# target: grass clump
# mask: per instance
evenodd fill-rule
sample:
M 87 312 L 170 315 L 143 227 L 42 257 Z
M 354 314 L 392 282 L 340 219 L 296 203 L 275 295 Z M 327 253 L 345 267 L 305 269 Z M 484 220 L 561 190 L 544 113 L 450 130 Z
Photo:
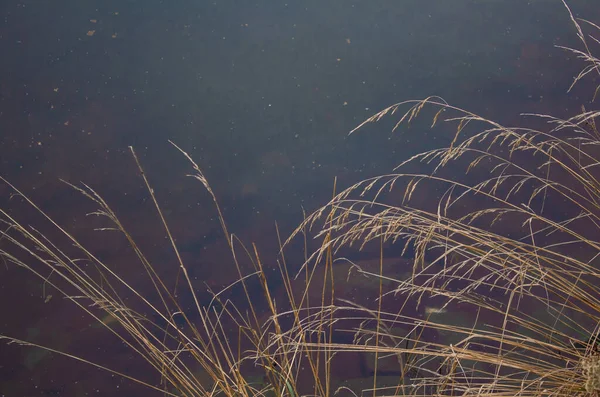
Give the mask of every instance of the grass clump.
M 401 113 L 396 127 L 413 122 L 431 108 L 432 127 L 453 126 L 447 147 L 424 152 L 402 162 L 392 173 L 364 180 L 334 195 L 330 202 L 308 217 L 284 244 L 313 230 L 322 243 L 294 278 L 283 254 L 277 264 L 286 302 L 276 301 L 256 246 L 245 247 L 229 232 L 217 199 L 203 173 L 186 152 L 180 151 L 190 162 L 193 176 L 210 194 L 239 279 L 223 291 L 214 293 L 209 304 L 202 303 L 152 188 L 132 148 L 133 155 L 178 263 L 179 281 L 195 303 L 191 309 L 182 306 L 179 296 L 163 280 L 108 204 L 89 186 L 72 186 L 97 205 L 95 214 L 107 218 L 128 242 L 153 286 L 153 298 L 140 293 L 11 185 L 12 189 L 47 220 L 76 251 L 64 249 L 39 231 L 24 226 L 7 211 L 0 209 L 3 224 L 0 256 L 32 272 L 105 327 L 153 368 L 158 380 L 147 381 L 120 374 L 170 396 L 433 395 L 522 396 L 552 396 L 599 395 L 600 273 L 598 260 L 600 249 L 600 133 L 594 123 L 600 112 L 582 108 L 582 112 L 568 119 L 528 114 L 547 128 L 507 127 L 452 105 L 437 97 L 398 103 L 369 118 L 365 124 Z M 587 63 L 574 82 L 599 71 L 600 61 L 592 55 L 587 41 L 599 42 L 593 35 L 587 36 L 568 10 L 585 50 L 570 50 Z M 413 264 L 404 277 L 383 253 L 389 243 L 400 247 Z M 350 277 L 370 281 L 372 297 L 347 296 L 339 292 Z M 362 375 L 356 384 L 332 375 L 351 359 L 362 363 Z M 373 247 L 381 254 L 371 265 L 341 257 L 346 253 Z M 246 286 L 251 277 L 259 280 L 266 317 L 257 312 L 258 299 Z M 243 290 L 243 303 L 225 298 L 227 290 L 235 286 Z M 251 262 L 253 271 L 245 274 L 239 264 L 242 256 Z M 339 277 L 340 263 L 346 263 L 347 277 Z M 1 335 L 9 341 L 31 345 L 28 341 Z M 88 363 L 84 357 L 58 352 Z M 114 320 L 109 324 L 101 319 L 108 315 Z M 597 34 L 598 26 L 585 22 Z
M 355 329 L 377 356 L 394 355 L 402 362 L 403 376 L 392 394 L 447 395 L 508 396 L 556 396 L 597 395 L 600 321 L 600 177 L 600 135 L 595 122 L 600 112 L 582 107 L 582 112 L 568 119 L 536 114 L 525 115 L 548 128 L 508 127 L 454 106 L 436 97 L 396 104 L 371 117 L 362 125 L 400 113 L 395 129 L 414 122 L 424 112 L 431 110 L 431 127 L 446 128 L 454 124 L 447 147 L 424 152 L 402 162 L 392 173 L 364 180 L 337 194 L 329 204 L 307 218 L 302 227 L 318 226 L 325 243 L 313 257 L 317 262 L 327 251 L 389 243 L 401 246 L 413 259 L 412 274 L 406 280 L 392 277 L 381 269 L 377 273 L 363 271 L 358 264 L 358 273 L 393 283 L 395 287 L 380 296 L 376 304 L 359 309 L 371 316 L 370 326 Z M 586 37 L 579 22 L 570 14 L 585 50 L 569 50 L 588 63 L 574 82 L 599 71 L 600 61 L 591 54 L 587 40 L 596 43 L 597 25 L 584 21 L 594 32 Z M 401 296 L 424 309 L 414 316 L 407 315 L 406 306 L 384 310 L 386 299 Z M 390 390 L 378 389 L 374 380 L 372 394 L 388 394 Z M 412 332 L 400 335 L 394 330 L 412 326 Z M 470 317 L 463 322 L 454 321 L 462 313 Z

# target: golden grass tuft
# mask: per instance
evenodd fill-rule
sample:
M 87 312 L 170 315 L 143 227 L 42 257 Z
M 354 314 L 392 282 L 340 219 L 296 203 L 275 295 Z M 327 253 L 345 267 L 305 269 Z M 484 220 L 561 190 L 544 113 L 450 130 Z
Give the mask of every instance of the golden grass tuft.
M 450 146 L 422 153 L 404 161 L 391 173 L 361 181 L 337 194 L 329 204 L 307 217 L 302 228 L 316 227 L 325 243 L 311 258 L 317 262 L 329 252 L 355 246 L 390 243 L 402 245 L 414 257 L 412 275 L 407 279 L 394 278 L 386 273 L 359 272 L 395 284 L 393 290 L 381 295 L 373 307 L 359 309 L 376 324 L 354 330 L 370 341 L 360 346 L 383 355 L 396 355 L 404 372 L 393 394 L 446 395 L 508 396 L 558 396 L 597 395 L 600 318 L 600 178 L 600 135 L 595 122 L 600 112 L 586 110 L 566 120 L 539 114 L 524 115 L 547 123 L 547 130 L 519 127 L 507 127 L 451 105 L 436 96 L 420 101 L 407 101 L 390 106 L 365 121 L 361 126 L 401 112 L 394 131 L 431 108 L 432 127 L 454 125 Z M 403 310 L 381 310 L 382 302 L 393 296 L 404 296 L 419 307 L 433 302 L 437 308 L 411 317 Z M 582 29 L 567 7 L 585 51 L 570 50 L 588 63 L 575 82 L 589 74 L 599 72 L 600 61 L 591 54 Z M 390 390 L 378 389 L 374 380 L 372 394 L 387 394 Z M 471 316 L 461 323 L 454 320 L 461 313 Z M 412 332 L 401 334 L 396 330 L 410 328 Z M 598 26 L 585 21 L 597 34 Z M 588 40 L 599 41 L 591 34 Z

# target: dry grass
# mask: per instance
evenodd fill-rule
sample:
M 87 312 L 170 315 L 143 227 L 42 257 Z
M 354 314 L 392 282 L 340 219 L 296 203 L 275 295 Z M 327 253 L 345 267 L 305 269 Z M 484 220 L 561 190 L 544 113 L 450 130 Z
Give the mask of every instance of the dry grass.
M 412 275 L 408 280 L 396 279 L 384 273 L 358 272 L 396 285 L 392 292 L 383 295 L 373 307 L 354 308 L 375 324 L 353 330 L 370 341 L 360 346 L 337 346 L 333 349 L 370 349 L 380 355 L 396 355 L 405 375 L 393 394 L 458 395 L 497 396 L 557 396 L 598 395 L 600 391 L 600 178 L 600 134 L 594 122 L 600 112 L 584 110 L 567 121 L 544 115 L 525 115 L 545 121 L 548 129 L 509 128 L 452 105 L 435 96 L 423 100 L 398 103 L 380 112 L 358 127 L 401 112 L 395 128 L 413 122 L 421 113 L 431 108 L 432 126 L 455 124 L 450 146 L 416 155 L 400 164 L 392 173 L 362 181 L 341 192 L 326 206 L 309 216 L 301 228 L 317 227 L 324 240 L 323 247 L 312 256 L 310 264 L 344 247 L 386 243 L 401 244 L 414 256 Z M 400 310 L 381 311 L 381 302 L 392 295 L 407 297 L 420 306 L 435 302 L 437 310 L 424 311 L 422 316 L 410 317 Z M 586 40 L 600 43 L 593 35 L 585 36 L 577 20 L 570 15 L 585 50 L 569 50 L 585 61 L 587 66 L 574 82 L 599 71 L 600 62 L 590 51 Z M 470 320 L 463 323 L 452 322 L 452 316 L 439 316 L 443 312 L 471 314 Z M 387 395 L 391 390 L 378 389 L 374 381 L 373 395 Z M 595 34 L 600 28 L 585 20 Z M 413 332 L 401 334 L 394 330 L 408 328 Z M 326 215 L 327 222 L 318 223 Z
M 584 110 L 567 121 L 543 115 L 528 115 L 547 122 L 548 129 L 509 128 L 451 105 L 436 96 L 424 100 L 403 102 L 389 107 L 365 122 L 369 123 L 400 112 L 397 128 L 432 108 L 432 125 L 455 125 L 450 146 L 417 155 L 401 163 L 394 172 L 358 183 L 334 195 L 329 204 L 310 215 L 290 238 L 305 236 L 309 228 L 316 228 L 323 245 L 309 257 L 296 278 L 305 278 L 299 292 L 283 255 L 278 265 L 287 302 L 276 305 L 256 247 L 246 248 L 229 232 L 213 191 L 198 166 L 183 150 L 193 169 L 192 176 L 204 186 L 212 198 L 238 274 L 235 285 L 243 287 L 246 312 L 219 292 L 209 304 L 202 304 L 152 188 L 132 148 L 132 152 L 177 260 L 181 282 L 194 298 L 193 314 L 185 311 L 171 287 L 164 284 L 151 263 L 105 201 L 88 186 L 74 187 L 98 206 L 96 214 L 107 218 L 128 241 L 154 288 L 156 299 L 150 299 L 136 290 L 15 188 L 9 185 L 75 247 L 79 255 L 68 254 L 52 241 L 0 209 L 3 225 L 0 255 L 11 263 L 27 269 L 90 315 L 152 366 L 161 382 L 138 382 L 172 396 L 205 396 L 394 395 L 560 396 L 598 395 L 600 390 L 600 275 L 599 271 L 600 233 L 600 133 L 594 123 L 600 112 Z M 360 263 L 353 264 L 351 277 L 363 277 L 378 281 L 378 293 L 366 305 L 337 296 L 335 287 L 341 281 L 335 278 L 336 253 L 350 246 L 356 249 L 375 243 L 381 251 L 378 270 L 367 269 Z M 414 259 L 411 275 L 405 279 L 385 272 L 383 246 L 390 243 L 402 245 Z M 371 363 L 360 384 L 339 383 L 331 373 L 349 357 Z M 570 50 L 587 63 L 576 81 L 598 71 L 600 61 L 592 55 L 587 42 L 600 43 L 592 36 L 587 36 L 570 14 L 585 50 Z M 248 278 L 259 279 L 270 317 L 265 321 L 255 310 L 256 300 L 247 287 Z M 255 271 L 244 275 L 238 262 L 242 254 L 251 260 Z M 127 292 L 150 317 L 122 298 Z M 310 285 L 320 286 L 318 303 L 310 294 Z M 108 313 L 117 325 L 107 325 L 100 319 Z M 0 338 L 27 345 L 31 343 L 7 336 Z M 253 383 L 258 368 L 265 381 Z M 203 381 L 191 367 L 203 368 Z M 468 315 L 467 321 L 455 321 L 460 313 Z M 224 324 L 235 324 L 234 333 L 227 331 Z M 337 338 L 346 332 L 352 336 L 351 340 Z M 94 365 L 84 358 L 57 352 Z M 183 319 L 186 327 L 179 327 L 175 317 Z
M 154 368 L 157 382 L 149 383 L 98 364 L 89 359 L 5 335 L 0 338 L 13 343 L 45 349 L 109 371 L 171 396 L 194 396 L 225 395 L 229 396 L 298 395 L 296 379 L 300 363 L 307 365 L 315 375 L 311 386 L 321 395 L 326 395 L 327 377 L 321 374 L 328 355 L 302 355 L 302 350 L 289 355 L 286 351 L 275 353 L 280 343 L 272 343 L 273 335 L 282 335 L 278 313 L 270 294 L 263 268 L 256 247 L 248 250 L 240 244 L 238 250 L 251 259 L 255 271 L 250 274 L 243 274 L 235 247 L 237 239 L 229 233 L 214 193 L 200 169 L 185 152 L 181 152 L 190 162 L 194 171 L 190 176 L 201 182 L 214 201 L 224 236 L 229 243 L 231 258 L 238 270 L 238 279 L 224 290 L 214 294 L 210 303 L 202 305 L 198 298 L 199 286 L 191 280 L 152 188 L 133 149 L 130 149 L 170 242 L 179 267 L 179 275 L 194 303 L 192 312 L 183 308 L 175 288 L 165 285 L 154 267 L 105 201 L 88 186 L 71 186 L 95 204 L 98 209 L 92 214 L 107 218 L 112 225 L 99 231 L 119 231 L 130 244 L 154 289 L 154 298 L 141 294 L 108 265 L 96 257 L 8 181 L 3 180 L 18 195 L 54 227 L 53 239 L 58 240 L 55 232 L 59 232 L 78 252 L 77 256 L 68 254 L 49 239 L 34 229 L 24 226 L 4 209 L 0 209 L 1 221 L 5 227 L 0 232 L 3 243 L 0 254 L 7 262 L 27 269 L 42 280 L 44 285 L 52 288 L 93 318 Z M 271 316 L 267 323 L 262 323 L 254 309 L 261 297 L 250 296 L 246 284 L 250 277 L 259 277 Z M 249 310 L 244 313 L 237 308 L 241 303 L 222 298 L 229 288 L 241 284 Z M 296 327 L 300 327 L 299 314 L 302 308 L 294 303 L 290 284 L 286 286 L 290 295 L 291 310 L 286 315 L 293 318 Z M 223 323 L 235 325 L 235 332 L 226 332 Z M 243 372 L 244 362 L 250 362 L 255 369 Z M 289 281 L 283 261 L 280 267 L 284 280 Z M 124 294 L 135 299 L 125 303 Z M 257 373 L 263 375 L 263 381 L 250 381 L 261 377 Z M 108 316 L 113 319 L 109 322 L 103 320 Z

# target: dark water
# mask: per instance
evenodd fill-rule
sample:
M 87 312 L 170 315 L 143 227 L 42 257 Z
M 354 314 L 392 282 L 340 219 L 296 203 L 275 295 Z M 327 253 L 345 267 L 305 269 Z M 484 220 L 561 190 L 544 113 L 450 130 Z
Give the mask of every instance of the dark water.
M 223 259 L 227 253 L 210 199 L 200 184 L 185 176 L 192 168 L 167 141 L 172 139 L 198 162 L 215 191 L 231 229 L 245 241 L 255 241 L 269 261 L 278 248 L 273 222 L 278 221 L 284 236 L 302 219 L 302 208 L 311 211 L 331 196 L 334 176 L 341 187 L 387 170 L 412 154 L 441 145 L 446 139 L 425 130 L 393 135 L 385 122 L 348 137 L 348 131 L 378 110 L 401 100 L 439 95 L 454 104 L 508 124 L 518 124 L 520 111 L 568 115 L 590 99 L 588 87 L 580 86 L 567 95 L 566 89 L 582 65 L 555 45 L 579 46 L 572 26 L 561 1 L 391 1 L 371 2 L 177 1 L 3 1 L 0 6 L 0 175 L 15 184 L 99 255 L 117 266 L 135 282 L 141 269 L 131 265 L 121 240 L 90 233 L 95 221 L 84 216 L 94 207 L 58 180 L 88 183 L 107 199 L 142 246 L 166 275 L 176 266 L 128 147 L 135 147 L 194 277 L 217 288 L 231 282 L 232 266 Z M 22 270 L 0 264 L 0 333 L 91 355 L 107 363 L 119 343 L 102 333 L 87 335 L 90 320 L 58 299 L 43 305 L 41 283 Z M 138 390 L 126 382 L 65 359 L 14 346 L 0 345 L 0 396 L 117 395 L 119 390 Z M 596 21 L 599 13 L 593 0 L 572 2 L 575 14 Z M 18 205 L 11 211 L 26 222 L 34 218 L 31 212 Z M 3 207 L 10 201 L 8 188 L 1 186 L 0 197 Z M 131 359 L 132 372 L 145 372 L 143 364 Z

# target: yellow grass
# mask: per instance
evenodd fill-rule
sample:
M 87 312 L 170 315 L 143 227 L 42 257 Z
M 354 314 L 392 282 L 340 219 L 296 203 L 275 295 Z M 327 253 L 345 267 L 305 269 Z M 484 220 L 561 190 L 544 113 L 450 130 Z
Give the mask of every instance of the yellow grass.
M 183 308 L 173 286 L 164 284 L 153 265 L 104 199 L 87 185 L 71 186 L 97 206 L 95 214 L 107 218 L 129 243 L 154 290 L 153 298 L 136 290 L 108 263 L 104 263 L 14 186 L 2 179 L 69 242 L 66 247 L 24 224 L 1 208 L 0 255 L 10 264 L 23 267 L 97 321 L 155 369 L 156 382 L 142 381 L 122 372 L 118 374 L 169 396 L 250 396 L 351 395 L 598 396 L 600 389 L 600 276 L 599 272 L 600 232 L 600 133 L 594 123 L 600 112 L 587 109 L 567 120 L 541 115 L 528 115 L 548 122 L 545 130 L 506 127 L 433 97 L 424 100 L 401 102 L 381 111 L 360 125 L 400 114 L 395 130 L 431 109 L 432 127 L 453 126 L 451 144 L 404 160 L 391 173 L 362 181 L 333 195 L 331 202 L 311 214 L 285 242 L 280 239 L 281 252 L 292 238 L 306 238 L 312 229 L 322 246 L 309 256 L 298 274 L 292 274 L 283 254 L 278 262 L 286 302 L 277 302 L 272 295 L 264 267 L 255 245 L 245 246 L 229 231 L 215 195 L 200 168 L 187 153 L 175 146 L 190 163 L 192 177 L 203 185 L 212 200 L 238 274 L 232 284 L 206 304 L 201 303 L 149 179 L 135 153 L 131 151 L 177 261 L 178 281 L 195 302 L 191 312 Z M 600 61 L 592 55 L 587 41 L 598 44 L 596 24 L 584 22 L 593 35 L 586 35 L 567 7 L 584 50 L 570 50 L 587 64 L 575 82 L 599 70 Z M 376 267 L 352 262 L 345 277 L 339 277 L 339 249 L 357 249 L 375 244 L 381 254 Z M 407 278 L 388 266 L 383 254 L 386 243 L 402 245 L 413 262 Z M 338 294 L 348 277 L 365 284 L 376 279 L 375 295 L 361 302 Z M 359 382 L 341 381 L 332 374 L 348 360 L 360 360 L 367 369 Z M 53 351 L 108 371 L 116 371 L 74 354 L 34 344 L 7 334 L 0 339 Z M 244 291 L 243 301 L 229 301 L 224 293 L 236 285 Z M 259 279 L 263 296 L 252 296 L 247 284 L 250 278 Z M 245 274 L 239 261 L 243 255 L 252 262 L 253 272 Z M 267 303 L 268 319 L 256 313 L 257 300 Z M 258 372 L 264 381 L 255 381 Z

